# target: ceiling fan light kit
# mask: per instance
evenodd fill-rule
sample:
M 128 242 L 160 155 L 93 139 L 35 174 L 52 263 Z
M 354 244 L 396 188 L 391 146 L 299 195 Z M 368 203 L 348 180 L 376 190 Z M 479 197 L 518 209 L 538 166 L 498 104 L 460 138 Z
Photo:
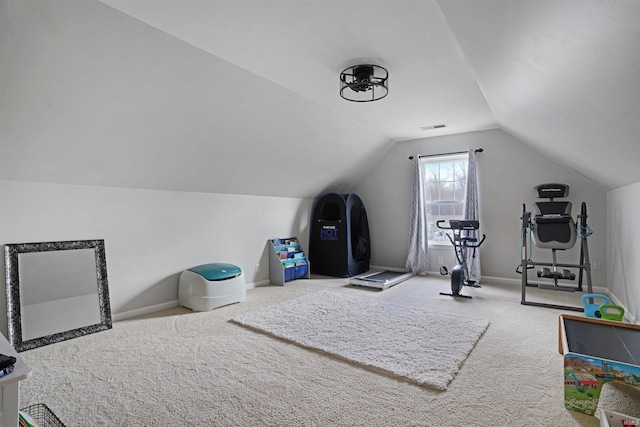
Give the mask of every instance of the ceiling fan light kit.
M 340 75 L 340 96 L 347 100 L 355 102 L 369 102 L 381 99 L 387 96 L 389 90 L 388 85 L 388 71 L 383 67 L 377 65 L 365 64 L 351 66 L 342 71 Z

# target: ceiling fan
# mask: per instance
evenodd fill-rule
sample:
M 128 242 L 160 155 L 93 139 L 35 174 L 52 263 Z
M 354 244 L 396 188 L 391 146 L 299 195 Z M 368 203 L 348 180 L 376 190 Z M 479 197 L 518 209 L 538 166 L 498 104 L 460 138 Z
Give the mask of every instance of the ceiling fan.
M 355 102 L 368 102 L 378 100 L 384 98 L 388 93 L 388 71 L 383 67 L 376 65 L 362 64 L 349 67 L 342 71 L 340 75 L 340 96 L 347 100 Z

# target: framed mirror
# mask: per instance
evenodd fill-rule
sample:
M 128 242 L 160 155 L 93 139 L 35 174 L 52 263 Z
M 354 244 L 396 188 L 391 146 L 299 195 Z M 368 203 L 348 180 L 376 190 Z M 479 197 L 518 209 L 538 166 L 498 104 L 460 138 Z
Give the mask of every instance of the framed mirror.
M 110 329 L 112 325 L 108 286 L 104 240 L 85 240 L 79 241 L 9 244 L 5 244 L 6 288 L 7 299 L 8 333 L 9 342 L 18 352 Z

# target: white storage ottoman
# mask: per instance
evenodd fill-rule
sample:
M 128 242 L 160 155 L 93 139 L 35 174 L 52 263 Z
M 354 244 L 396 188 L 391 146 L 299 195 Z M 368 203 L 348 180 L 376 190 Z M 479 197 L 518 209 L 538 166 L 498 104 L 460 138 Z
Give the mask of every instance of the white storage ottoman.
M 179 283 L 179 304 L 195 311 L 208 311 L 223 306 L 243 301 L 246 295 L 245 277 L 241 269 L 233 264 L 215 263 L 197 266 L 181 272 Z

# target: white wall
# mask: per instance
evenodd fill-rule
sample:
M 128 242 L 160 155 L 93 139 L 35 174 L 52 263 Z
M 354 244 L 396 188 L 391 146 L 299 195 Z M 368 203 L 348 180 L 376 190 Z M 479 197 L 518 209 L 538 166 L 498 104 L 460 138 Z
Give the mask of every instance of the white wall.
M 308 223 L 314 200 L 288 198 L 114 188 L 24 182 L 2 180 L 0 184 L 0 244 L 14 243 L 98 239 L 105 239 L 108 278 L 112 312 L 116 318 L 139 313 L 150 307 L 174 306 L 178 297 L 178 276 L 184 269 L 201 264 L 215 262 L 228 262 L 240 266 L 245 273 L 248 285 L 268 280 L 268 256 L 266 243 L 268 238 L 297 236 L 306 250 L 308 239 Z M 1 318 L 0 328 L 6 331 L 6 319 Z M 261 263 L 261 272 L 255 273 L 255 263 Z
M 608 228 L 607 251 L 609 268 L 607 278 L 611 291 L 627 308 L 627 315 L 630 320 L 636 322 L 640 321 L 640 267 L 640 227 L 638 223 L 638 214 L 640 210 L 640 182 L 607 192 L 608 219 L 607 224 Z
M 80 0 L 1 0 L 0 5 L 0 108 L 2 154 L 0 158 L 0 179 L 113 187 L 304 198 L 313 197 L 328 188 L 344 191 L 390 145 L 388 138 L 314 102 L 96 1 Z
M 485 131 L 400 142 L 360 180 L 353 190 L 361 196 L 367 209 L 372 237 L 372 264 L 389 267 L 404 268 L 406 259 L 409 223 L 411 164 L 407 157 L 417 154 L 432 154 L 467 150 L 471 147 L 485 149 L 477 158 L 478 164 L 481 232 L 488 235 L 482 249 L 482 274 L 486 276 L 520 280 L 520 275 L 514 271 L 520 262 L 520 219 L 524 202 L 530 212 L 533 208 L 534 197 L 533 186 L 544 183 L 557 182 L 568 184 L 570 188 L 569 199 L 574 202 L 573 213 L 574 218 L 579 212 L 581 202 L 586 201 L 589 215 L 588 223 L 595 233 L 588 239 L 591 261 L 600 261 L 601 269 L 593 272 L 593 286 L 605 286 L 606 258 L 606 195 L 604 191 L 579 175 L 542 156 L 517 140 L 500 130 Z M 438 271 L 437 257 L 444 256 L 446 265 L 452 266 L 453 248 L 449 245 L 439 248 L 430 248 L 430 270 Z M 579 258 L 579 244 L 559 257 L 560 262 L 578 263 Z M 534 249 L 532 258 L 537 261 L 551 261 L 551 250 Z

